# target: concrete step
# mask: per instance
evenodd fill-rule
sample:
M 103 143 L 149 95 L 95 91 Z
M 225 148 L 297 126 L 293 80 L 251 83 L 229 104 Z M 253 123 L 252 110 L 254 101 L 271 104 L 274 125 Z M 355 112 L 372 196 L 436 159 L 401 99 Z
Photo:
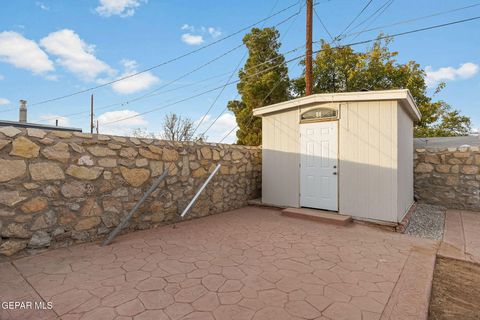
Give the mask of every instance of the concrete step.
M 303 208 L 287 208 L 282 211 L 282 215 L 298 218 L 316 221 L 338 225 L 346 225 L 352 222 L 351 216 L 341 215 L 340 214 L 326 211 L 313 209 Z

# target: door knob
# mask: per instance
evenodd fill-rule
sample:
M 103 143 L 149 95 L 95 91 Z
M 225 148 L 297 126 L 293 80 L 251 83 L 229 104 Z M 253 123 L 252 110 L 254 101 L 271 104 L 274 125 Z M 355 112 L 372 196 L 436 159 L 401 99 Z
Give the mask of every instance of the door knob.
M 333 168 L 336 169 L 337 167 L 338 166 L 334 165 Z
M 333 172 L 333 175 L 337 175 L 337 172 Z

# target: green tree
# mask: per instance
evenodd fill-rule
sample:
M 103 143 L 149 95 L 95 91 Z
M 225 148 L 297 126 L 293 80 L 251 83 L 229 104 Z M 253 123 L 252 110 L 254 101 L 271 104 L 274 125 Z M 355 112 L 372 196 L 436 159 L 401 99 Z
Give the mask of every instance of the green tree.
M 241 101 L 235 100 L 229 101 L 227 106 L 235 115 L 239 129 L 236 134 L 238 144 L 247 145 L 257 145 L 261 144 L 261 118 L 253 118 L 252 110 L 259 107 L 285 101 L 289 99 L 289 93 L 290 81 L 288 75 L 288 69 L 283 55 L 278 52 L 281 45 L 278 40 L 279 34 L 278 30 L 273 28 L 253 28 L 250 33 L 244 36 L 243 41 L 248 50 L 248 58 L 244 66 L 239 72 L 239 77 L 240 81 L 237 86 L 237 90 L 241 96 Z
M 323 40 L 321 44 L 321 50 L 317 53 L 313 64 L 313 93 L 358 91 L 363 90 L 380 90 L 405 88 L 409 89 L 422 114 L 422 120 L 416 124 L 414 132 L 415 137 L 448 136 L 467 135 L 470 130 L 471 123 L 469 118 L 460 114 L 459 110 L 454 110 L 445 101 L 434 101 L 427 93 L 427 88 L 425 80 L 426 74 L 419 64 L 414 61 L 409 61 L 403 65 L 395 60 L 398 52 L 388 50 L 391 40 L 387 38 L 383 40 L 378 40 L 365 52 L 356 52 L 350 47 L 333 48 Z M 294 96 L 303 96 L 305 91 L 305 83 L 304 76 L 293 81 Z M 434 94 L 439 92 L 444 88 L 445 84 L 441 82 Z

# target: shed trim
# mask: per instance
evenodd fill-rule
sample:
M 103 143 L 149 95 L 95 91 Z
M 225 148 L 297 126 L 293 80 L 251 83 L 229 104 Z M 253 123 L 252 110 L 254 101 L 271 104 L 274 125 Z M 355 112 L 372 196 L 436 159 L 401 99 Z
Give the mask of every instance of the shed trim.
M 410 117 L 415 121 L 421 120 L 421 114 L 409 90 L 407 89 L 400 89 L 398 90 L 366 91 L 364 92 L 354 92 L 332 93 L 316 94 L 299 98 L 292 100 L 254 109 L 252 114 L 255 116 L 261 116 L 275 112 L 279 112 L 293 108 L 317 103 L 361 101 L 376 101 L 395 100 L 400 102 L 401 106 L 405 108 Z

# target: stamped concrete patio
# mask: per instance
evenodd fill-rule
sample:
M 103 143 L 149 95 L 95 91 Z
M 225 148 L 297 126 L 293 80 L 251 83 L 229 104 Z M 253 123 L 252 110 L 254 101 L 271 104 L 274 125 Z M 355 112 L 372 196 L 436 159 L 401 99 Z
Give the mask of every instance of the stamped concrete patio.
M 0 264 L 0 292 L 2 301 L 52 301 L 54 309 L 50 311 L 0 311 L 0 319 L 156 319 L 275 319 L 426 319 L 436 248 L 435 242 L 393 233 L 362 225 L 336 226 L 281 216 L 279 211 L 254 207 L 246 207 L 234 211 L 181 223 L 175 229 L 170 226 L 119 236 L 112 245 L 105 247 L 90 243 L 57 250 Z

